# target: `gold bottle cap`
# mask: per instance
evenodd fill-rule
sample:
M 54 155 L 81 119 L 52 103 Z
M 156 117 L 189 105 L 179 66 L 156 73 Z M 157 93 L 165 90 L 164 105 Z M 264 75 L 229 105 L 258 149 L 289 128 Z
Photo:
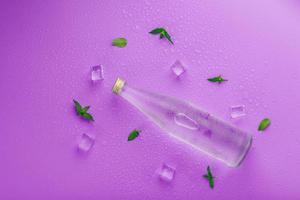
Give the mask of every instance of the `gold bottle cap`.
M 122 89 L 126 82 L 122 79 L 121 78 L 117 78 L 117 79 L 112 89 L 112 90 L 115 94 L 119 95 L 122 90 Z

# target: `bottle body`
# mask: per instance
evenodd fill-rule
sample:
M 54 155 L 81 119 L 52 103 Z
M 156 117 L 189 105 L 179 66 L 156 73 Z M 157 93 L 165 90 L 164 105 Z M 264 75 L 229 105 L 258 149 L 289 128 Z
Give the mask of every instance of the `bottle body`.
M 181 141 L 223 162 L 232 167 L 238 166 L 245 156 L 251 145 L 252 138 L 251 135 L 213 116 L 192 104 L 191 103 L 174 98 L 130 87 L 124 82 L 118 94 L 136 107 L 167 133 Z

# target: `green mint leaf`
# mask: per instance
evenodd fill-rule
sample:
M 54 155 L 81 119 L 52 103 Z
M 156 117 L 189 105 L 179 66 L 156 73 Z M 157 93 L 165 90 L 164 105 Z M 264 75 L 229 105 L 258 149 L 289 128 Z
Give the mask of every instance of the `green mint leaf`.
M 209 178 L 209 182 L 210 188 L 212 188 L 213 190 L 214 186 L 214 181 L 212 177 L 210 180 Z
M 85 112 L 87 112 L 89 110 L 90 106 L 85 106 L 82 110 Z
M 112 41 L 112 45 L 115 46 L 122 48 L 126 46 L 127 44 L 127 40 L 124 38 L 117 38 Z
M 73 101 L 75 105 L 75 109 L 77 114 L 78 115 L 89 121 L 94 121 L 93 116 L 90 114 L 86 112 L 89 110 L 90 106 L 88 106 L 82 107 L 80 103 L 78 101 L 74 100 Z
M 225 81 L 229 81 L 225 79 L 221 76 L 215 76 L 217 77 L 208 78 L 207 80 L 211 82 L 216 82 L 220 83 Z
M 209 165 L 207 168 L 207 174 L 203 175 L 203 177 L 209 181 L 210 188 L 212 188 L 213 190 L 214 186 L 214 178 L 212 174 Z
M 154 29 L 148 33 L 155 35 L 160 34 L 160 39 L 165 38 L 172 44 L 174 44 L 172 40 L 170 35 L 168 33 L 164 28 L 158 28 Z
M 168 39 L 171 44 L 174 44 L 172 40 L 171 41 L 171 36 L 169 35 L 167 31 L 165 31 L 164 34 L 164 36 Z
M 165 29 L 163 28 L 157 28 L 155 29 L 154 29 L 148 33 L 153 34 L 154 34 L 154 35 L 162 33 Z
M 83 113 L 82 116 L 83 118 L 89 121 L 94 121 L 93 116 L 91 114 L 87 113 Z
M 134 130 L 130 133 L 128 137 L 128 141 L 132 141 L 133 140 L 137 137 L 138 137 L 140 132 L 142 131 L 136 129 Z
M 261 131 L 265 130 L 271 123 L 270 119 L 268 118 L 266 118 L 262 120 L 259 125 L 258 130 Z
M 213 178 L 209 165 L 207 168 L 207 174 L 209 178 Z
M 82 113 L 82 107 L 79 102 L 73 99 L 74 105 L 75 103 L 75 108 L 77 115 L 81 115 Z

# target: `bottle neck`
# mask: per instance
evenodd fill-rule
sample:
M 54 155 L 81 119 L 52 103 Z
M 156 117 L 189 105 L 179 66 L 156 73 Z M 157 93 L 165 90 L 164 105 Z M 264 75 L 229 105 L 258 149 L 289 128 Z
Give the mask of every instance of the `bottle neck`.
M 120 78 L 118 78 L 115 83 L 112 89 L 112 90 L 115 94 L 120 95 L 124 88 L 124 87 L 126 84 L 125 80 L 124 80 Z

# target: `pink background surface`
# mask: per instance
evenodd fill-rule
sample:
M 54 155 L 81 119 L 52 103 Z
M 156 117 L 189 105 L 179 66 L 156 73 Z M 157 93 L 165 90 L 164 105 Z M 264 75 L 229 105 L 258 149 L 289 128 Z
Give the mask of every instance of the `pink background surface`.
M 300 96 L 299 92 L 300 80 L 300 36 L 300 4 L 295 1 L 254 0 L 244 1 L 236 0 L 218 1 L 214 0 L 156 1 L 103 1 L 2 1 L 0 3 L 0 101 L 1 105 L 0 174 L 0 199 L 79 199 L 164 199 L 168 200 L 185 199 L 265 199 L 269 197 L 273 199 L 299 199 L 300 138 L 299 133 Z M 214 114 L 251 132 L 254 138 L 253 145 L 247 157 L 239 168 L 230 168 L 170 138 L 125 101 L 111 93 L 111 87 L 118 76 L 124 77 L 130 85 L 189 100 Z M 84 133 L 96 135 L 96 143 L 87 156 L 77 155 L 76 148 L 78 137 Z M 163 184 L 153 175 L 163 162 L 176 166 L 175 179 L 169 184 Z M 72 98 L 78 99 L 83 105 L 91 105 L 91 112 L 95 118 L 95 123 L 88 123 L 75 116 Z M 105 80 L 96 86 L 90 83 L 90 66 L 103 63 Z M 175 42 L 174 46 L 147 33 L 158 26 L 166 27 Z M 231 121 L 229 107 L 243 103 L 246 107 L 247 116 L 238 121 Z M 187 71 L 179 81 L 173 77 L 169 68 L 178 58 L 185 64 Z M 208 164 L 216 177 L 214 190 L 210 189 L 206 180 L 202 178 Z M 268 116 L 273 124 L 262 134 L 256 130 L 260 120 Z M 128 45 L 122 49 L 111 46 L 112 38 L 127 37 Z M 205 79 L 220 74 L 230 80 L 222 85 L 210 83 Z M 140 137 L 129 143 L 127 137 L 130 131 L 136 128 L 143 130 Z

